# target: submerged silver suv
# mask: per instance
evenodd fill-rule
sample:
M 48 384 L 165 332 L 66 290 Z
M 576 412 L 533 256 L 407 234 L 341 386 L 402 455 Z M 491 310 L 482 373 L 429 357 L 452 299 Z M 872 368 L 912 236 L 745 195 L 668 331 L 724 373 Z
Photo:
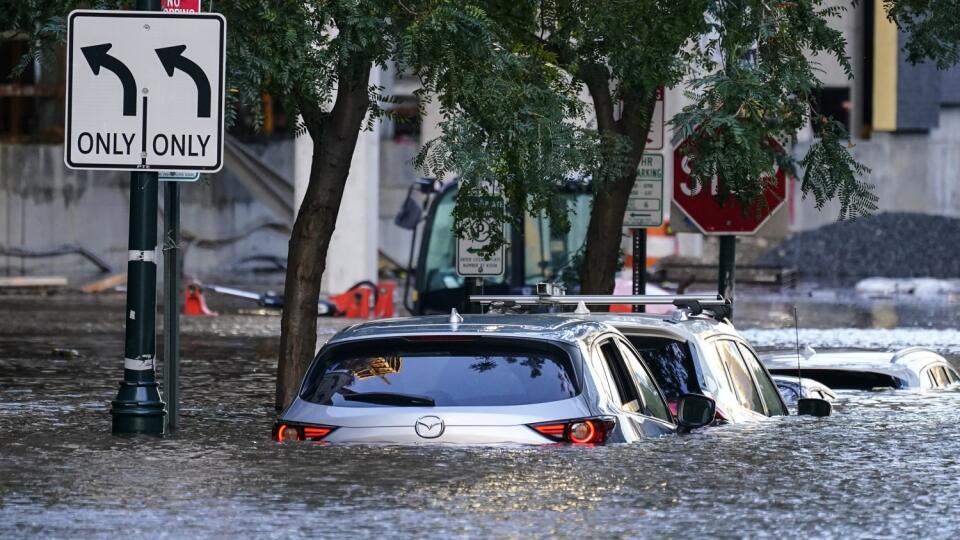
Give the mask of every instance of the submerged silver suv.
M 376 321 L 353 326 L 334 336 L 320 351 L 307 372 L 295 401 L 280 415 L 273 433 L 278 441 L 302 440 L 373 443 L 517 443 L 524 444 L 629 442 L 644 437 L 665 435 L 706 425 L 714 421 L 714 400 L 694 393 L 679 397 L 677 415 L 672 414 L 656 383 L 639 354 L 624 336 L 605 323 L 583 320 L 575 315 L 450 315 Z

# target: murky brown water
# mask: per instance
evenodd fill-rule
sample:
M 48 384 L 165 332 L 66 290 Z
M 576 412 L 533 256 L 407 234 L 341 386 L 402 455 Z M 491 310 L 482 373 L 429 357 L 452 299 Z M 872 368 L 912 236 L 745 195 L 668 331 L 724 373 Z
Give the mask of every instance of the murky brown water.
M 110 436 L 109 401 L 116 395 L 123 335 L 121 302 L 60 299 L 45 305 L 32 299 L 0 299 L 0 537 L 111 537 L 140 534 L 156 537 L 331 537 L 335 536 L 606 537 L 956 537 L 960 528 L 955 517 L 960 507 L 960 393 L 846 393 L 836 405 L 834 417 L 823 419 L 788 417 L 757 424 L 713 428 L 696 434 L 600 448 L 322 446 L 311 444 L 280 445 L 270 441 L 277 319 L 235 316 L 184 322 L 183 431 L 163 439 Z M 81 358 L 52 357 L 53 346 L 78 349 Z

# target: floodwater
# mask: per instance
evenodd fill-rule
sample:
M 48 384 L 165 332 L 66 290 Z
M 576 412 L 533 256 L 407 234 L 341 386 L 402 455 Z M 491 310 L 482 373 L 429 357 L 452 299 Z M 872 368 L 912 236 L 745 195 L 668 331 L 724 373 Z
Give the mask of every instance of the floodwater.
M 843 393 L 829 419 L 786 417 L 755 424 L 710 428 L 691 435 L 596 448 L 552 447 L 408 447 L 271 443 L 277 318 L 234 315 L 184 322 L 182 431 L 162 438 L 111 436 L 108 408 L 120 376 L 123 334 L 122 299 L 45 299 L 0 297 L 0 537 L 260 537 L 267 538 L 356 536 L 479 537 L 899 537 L 954 538 L 960 527 L 955 517 L 960 509 L 960 392 L 918 393 Z M 52 348 L 77 349 L 79 357 L 52 355 Z

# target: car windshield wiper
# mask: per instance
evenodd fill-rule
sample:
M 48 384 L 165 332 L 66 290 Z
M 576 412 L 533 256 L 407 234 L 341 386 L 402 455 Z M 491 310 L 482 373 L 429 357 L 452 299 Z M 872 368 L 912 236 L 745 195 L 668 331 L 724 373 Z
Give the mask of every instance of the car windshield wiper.
M 435 406 L 435 400 L 429 397 L 417 395 L 387 392 L 358 392 L 356 393 L 341 394 L 342 398 L 347 401 L 353 401 L 364 402 L 387 405 L 408 406 Z

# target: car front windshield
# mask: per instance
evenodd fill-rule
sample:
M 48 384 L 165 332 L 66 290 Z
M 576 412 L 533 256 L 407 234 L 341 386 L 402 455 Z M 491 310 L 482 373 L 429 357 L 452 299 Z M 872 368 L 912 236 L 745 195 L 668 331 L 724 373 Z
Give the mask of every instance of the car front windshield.
M 503 406 L 542 403 L 572 398 L 579 394 L 579 387 L 569 355 L 560 349 L 552 347 L 464 342 L 433 342 L 413 343 L 400 340 L 383 340 L 367 345 L 335 348 L 320 358 L 308 377 L 301 396 L 311 402 L 339 407 L 430 406 Z

